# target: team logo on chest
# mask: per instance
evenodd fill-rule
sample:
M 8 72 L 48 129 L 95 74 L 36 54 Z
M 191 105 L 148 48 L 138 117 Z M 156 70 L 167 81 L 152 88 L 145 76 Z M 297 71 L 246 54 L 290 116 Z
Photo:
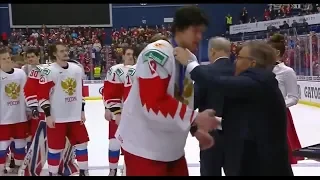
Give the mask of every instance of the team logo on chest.
M 5 86 L 5 91 L 8 97 L 9 97 L 14 100 L 17 100 L 19 98 L 20 94 L 20 85 L 14 82 L 10 83 Z
M 21 88 L 20 85 L 14 82 L 10 83 L 5 86 L 5 91 L 6 95 L 13 101 L 9 101 L 7 106 L 18 105 L 20 101 L 18 100 L 20 96 L 20 92 Z
M 77 100 L 75 95 L 76 91 L 77 83 L 75 79 L 73 78 L 66 78 L 65 80 L 61 81 L 61 86 L 64 92 L 69 96 L 71 96 L 64 99 L 66 100 L 64 101 L 69 102 L 75 101 Z

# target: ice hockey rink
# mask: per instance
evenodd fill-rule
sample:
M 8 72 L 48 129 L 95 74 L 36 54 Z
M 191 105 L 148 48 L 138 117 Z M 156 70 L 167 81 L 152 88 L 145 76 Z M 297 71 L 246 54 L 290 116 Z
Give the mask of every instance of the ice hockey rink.
M 104 107 L 101 100 L 92 100 L 86 102 L 85 110 L 87 119 L 86 124 L 89 133 L 90 139 L 88 150 L 89 152 L 89 164 L 90 176 L 107 176 L 109 172 L 108 161 L 108 122 L 104 118 Z M 303 148 L 305 146 L 316 144 L 320 142 L 320 109 L 315 107 L 299 104 L 291 108 L 291 109 L 296 129 Z M 185 151 L 189 169 L 190 176 L 200 176 L 199 151 L 197 140 L 195 138 L 189 137 L 186 146 Z M 293 165 L 293 169 L 295 176 L 320 176 L 320 163 L 312 160 L 305 160 L 296 165 Z M 123 157 L 121 157 L 119 163 L 120 167 L 123 163 Z

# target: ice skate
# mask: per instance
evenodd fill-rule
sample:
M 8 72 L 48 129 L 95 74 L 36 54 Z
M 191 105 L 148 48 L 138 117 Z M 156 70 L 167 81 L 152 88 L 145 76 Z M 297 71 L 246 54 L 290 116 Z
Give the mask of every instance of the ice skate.
M 117 176 L 117 169 L 110 169 L 109 175 L 107 176 Z
M 79 175 L 80 176 L 89 176 L 89 171 L 87 170 L 80 170 Z

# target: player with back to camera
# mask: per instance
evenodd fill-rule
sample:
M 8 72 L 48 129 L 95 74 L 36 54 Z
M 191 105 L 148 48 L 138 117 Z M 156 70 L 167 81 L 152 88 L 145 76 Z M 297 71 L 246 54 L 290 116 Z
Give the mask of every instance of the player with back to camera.
M 200 113 L 194 111 L 192 106 L 193 96 L 193 83 L 187 76 L 184 82 L 184 87 L 179 86 L 181 95 L 174 92 L 179 90 L 175 87 L 176 79 L 179 79 L 178 71 L 181 67 L 176 63 L 174 55 L 174 46 L 179 46 L 187 48 L 191 51 L 196 50 L 202 38 L 202 34 L 208 24 L 208 20 L 200 9 L 195 6 L 184 6 L 175 13 L 173 29 L 174 38 L 171 43 L 165 40 L 159 40 L 150 44 L 142 51 L 138 57 L 134 81 L 129 94 L 123 106 L 123 110 L 121 116 L 121 122 L 116 133 L 116 137 L 124 151 L 124 155 L 127 176 L 188 176 L 188 169 L 184 154 L 184 149 L 187 137 L 191 126 L 195 126 L 194 135 L 198 138 L 208 138 L 207 144 L 200 144 L 204 149 L 212 146 L 213 140 L 208 131 L 214 129 L 218 124 L 215 119 L 213 110 L 206 110 Z M 186 77 L 183 73 L 179 78 Z M 174 98 L 175 94 L 180 97 Z M 197 59 L 194 55 L 192 59 Z
M 292 155 L 292 151 L 297 150 L 301 148 L 301 146 L 294 124 L 289 107 L 291 107 L 297 104 L 299 99 L 298 87 L 296 73 L 292 68 L 285 65 L 282 58 L 285 52 L 285 39 L 283 35 L 279 34 L 274 34 L 270 39 L 268 43 L 277 51 L 277 61 L 275 66 L 273 70 L 279 83 L 279 87 L 283 96 L 284 97 L 287 109 L 287 136 L 289 148 L 289 159 L 292 164 L 297 164 L 297 160 L 302 160 L 305 158 L 297 158 Z
M 67 48 L 63 43 L 58 42 L 50 47 L 51 60 L 54 61 L 49 67 L 44 69 L 41 73 L 38 97 L 39 105 L 44 111 L 46 117 L 48 146 L 48 167 L 50 176 L 57 176 L 58 172 L 59 160 L 61 159 L 61 155 L 66 143 L 66 138 L 67 136 L 72 146 L 75 146 L 76 152 L 76 157 L 80 171 L 80 176 L 88 176 L 88 157 L 87 144 L 89 140 L 88 134 L 84 122 L 86 121 L 84 110 L 85 103 L 83 97 L 83 69 L 76 64 L 67 62 L 69 61 Z
M 17 174 L 25 156 L 25 148 L 27 144 L 26 139 L 28 135 L 28 124 L 26 114 L 26 108 L 25 101 L 23 93 L 23 88 L 26 82 L 27 77 L 24 71 L 20 69 L 13 68 L 13 64 L 8 49 L 5 47 L 0 47 L 0 95 L 1 99 L 0 116 L 0 176 L 4 176 L 5 167 L 5 163 L 7 154 L 7 150 L 11 143 L 14 142 L 14 146 L 12 150 L 14 154 L 15 167 L 13 169 L 12 173 Z
M 128 73 L 126 75 L 126 82 L 124 84 L 124 93 L 123 97 L 124 101 L 125 101 L 130 91 L 131 87 L 134 82 L 136 69 L 136 64 L 134 64 L 128 71 Z M 155 42 L 159 40 L 164 40 L 169 41 L 168 38 L 160 33 L 155 35 L 150 39 L 149 43 L 151 43 Z M 136 56 L 135 59 L 139 58 L 138 57 L 145 47 L 139 47 L 138 49 L 137 47 L 135 52 Z
M 117 174 L 118 163 L 120 155 L 120 143 L 116 139 L 114 135 L 118 127 L 118 123 L 120 120 L 124 91 L 124 85 L 126 81 L 126 75 L 129 69 L 135 62 L 133 57 L 134 51 L 133 47 L 128 47 L 123 49 L 123 53 L 122 57 L 123 63 L 119 64 L 113 66 L 108 70 L 106 78 L 104 82 L 103 93 L 104 102 L 106 111 L 105 114 L 106 119 L 109 120 L 109 152 L 108 154 L 110 171 L 108 176 L 116 176 Z M 112 117 L 111 121 L 108 117 L 111 111 Z
M 124 103 L 130 91 L 131 87 L 134 82 L 135 77 L 136 65 L 136 64 L 132 66 L 131 66 L 128 71 L 125 77 L 126 82 L 124 83 L 123 96 L 123 101 Z M 163 35 L 159 34 L 157 34 L 150 39 L 150 43 L 160 40 L 169 40 Z M 136 47 L 134 52 L 134 56 L 135 62 L 139 55 L 145 47 Z M 125 163 L 124 161 L 123 170 L 123 175 L 126 175 L 126 172 Z M 109 116 L 110 120 L 112 116 L 111 114 L 109 115 L 108 115 L 105 117 Z M 119 120 L 121 121 L 120 118 Z M 120 123 L 119 121 L 118 124 Z

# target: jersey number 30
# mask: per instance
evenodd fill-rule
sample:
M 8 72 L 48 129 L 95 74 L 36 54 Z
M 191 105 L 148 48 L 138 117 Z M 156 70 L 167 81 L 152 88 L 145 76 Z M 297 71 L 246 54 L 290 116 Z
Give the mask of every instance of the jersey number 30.
M 37 77 L 39 72 L 34 70 L 32 70 L 29 75 L 31 77 Z

